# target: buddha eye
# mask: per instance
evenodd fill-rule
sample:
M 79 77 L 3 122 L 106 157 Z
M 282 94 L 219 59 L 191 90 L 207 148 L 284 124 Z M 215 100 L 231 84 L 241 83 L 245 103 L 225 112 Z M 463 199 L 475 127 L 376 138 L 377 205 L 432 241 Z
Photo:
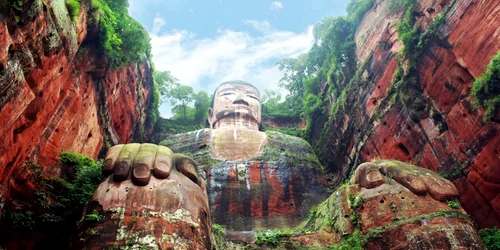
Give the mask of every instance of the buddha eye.
M 227 92 L 220 95 L 223 96 L 233 95 L 233 93 L 231 92 Z
M 256 97 L 251 95 L 247 95 L 247 97 L 254 99 L 258 101 L 260 100 Z

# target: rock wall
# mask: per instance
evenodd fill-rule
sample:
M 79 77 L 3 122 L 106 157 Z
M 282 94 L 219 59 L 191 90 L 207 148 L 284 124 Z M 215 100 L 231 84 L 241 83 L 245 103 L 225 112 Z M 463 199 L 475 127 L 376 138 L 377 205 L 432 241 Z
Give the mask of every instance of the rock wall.
M 485 120 L 483 109 L 474 107 L 470 91 L 474 80 L 485 72 L 491 59 L 500 49 L 500 1 L 472 0 L 453 1 L 445 0 L 418 0 L 412 13 L 423 33 L 440 13 L 444 15 L 445 23 L 439 26 L 436 39 L 432 40 L 417 62 L 415 78 L 417 82 L 416 87 L 401 90 L 410 94 L 418 88 L 418 99 L 412 99 L 411 106 L 392 91 L 391 87 L 396 71 L 405 65 L 398 65 L 396 55 L 403 49 L 403 44 L 398 40 L 397 23 L 404 15 L 404 10 L 397 11 L 391 10 L 391 0 L 379 1 L 364 17 L 355 34 L 357 48 L 356 53 L 359 60 L 366 68 L 360 72 L 361 78 L 348 88 L 346 105 L 337 112 L 331 122 L 324 125 L 328 132 L 323 138 L 313 138 L 313 144 L 326 170 L 336 174 L 338 183 L 348 176 L 354 167 L 363 162 L 375 159 L 395 159 L 413 163 L 440 173 L 454 182 L 460 193 L 460 201 L 464 208 L 481 227 L 500 226 L 500 127 L 498 114 L 493 120 Z M 423 112 L 414 107 L 419 101 L 425 107 Z
M 71 20 L 63 0 L 39 1 L 25 1 L 25 10 L 20 15 L 9 7 L 3 8 L 0 17 L 0 121 L 2 125 L 0 129 L 0 200 L 8 200 L 14 191 L 21 191 L 26 181 L 21 173 L 24 162 L 28 160 L 34 161 L 45 167 L 44 173 L 49 176 L 57 174 L 57 168 L 53 167 L 61 151 L 72 151 L 81 153 L 96 159 L 103 145 L 130 142 L 136 127 L 141 126 L 145 119 L 145 110 L 148 104 L 149 91 L 152 86 L 151 70 L 146 58 L 140 65 L 134 64 L 113 71 L 108 68 L 108 59 L 98 52 L 96 43 L 99 35 L 97 24 L 88 21 L 88 11 L 82 2 L 82 10 L 75 23 Z
M 265 117 L 263 118 L 262 119 L 262 124 L 267 128 L 298 128 L 302 129 L 306 127 L 306 122 L 305 120 L 300 118 L 301 117 Z

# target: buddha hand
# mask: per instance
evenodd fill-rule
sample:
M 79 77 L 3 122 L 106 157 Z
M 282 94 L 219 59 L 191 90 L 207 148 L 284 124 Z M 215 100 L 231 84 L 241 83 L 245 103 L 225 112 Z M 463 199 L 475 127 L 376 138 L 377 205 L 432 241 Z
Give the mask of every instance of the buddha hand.
M 427 169 L 421 168 L 417 166 L 394 160 L 376 160 L 376 161 L 364 163 L 358 166 L 355 173 L 354 183 L 369 189 L 377 187 L 392 179 L 401 184 L 417 195 L 424 195 L 428 193 L 436 200 L 443 201 L 458 197 L 458 191 L 452 182 L 440 176 L 436 173 Z
M 191 158 L 181 154 L 175 154 L 169 148 L 152 144 L 144 143 L 146 144 L 131 143 L 129 144 L 122 144 L 111 147 L 107 152 L 103 168 L 103 171 L 106 176 L 113 174 L 114 181 L 119 182 L 126 180 L 130 177 L 133 183 L 138 186 L 144 186 L 148 184 L 152 175 L 160 180 L 169 177 L 171 171 L 178 171 L 200 186 L 202 181 L 198 179 L 197 164 Z

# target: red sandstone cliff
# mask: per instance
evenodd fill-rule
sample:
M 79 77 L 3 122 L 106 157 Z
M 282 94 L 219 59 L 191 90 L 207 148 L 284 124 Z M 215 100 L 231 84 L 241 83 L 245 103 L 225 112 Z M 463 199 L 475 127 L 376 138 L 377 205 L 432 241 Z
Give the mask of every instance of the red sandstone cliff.
M 425 105 L 425 112 L 415 117 L 416 111 L 388 91 L 398 66 L 396 56 L 404 46 L 398 39 L 396 24 L 404 16 L 402 12 L 391 14 L 389 0 L 378 0 L 376 7 L 367 12 L 356 32 L 357 56 L 360 62 L 368 61 L 368 67 L 363 76 L 350 90 L 346 104 L 328 125 L 330 133 L 315 146 L 327 169 L 339 176 L 338 182 L 360 163 L 374 159 L 396 159 L 409 162 L 441 173 L 455 183 L 460 193 L 460 201 L 465 209 L 481 227 L 500 226 L 500 125 L 497 117 L 492 121 L 484 120 L 484 110 L 472 107 L 470 90 L 475 79 L 484 73 L 491 59 L 500 49 L 500 2 L 488 0 L 433 1 L 429 0 L 418 0 L 412 13 L 424 31 L 438 14 L 445 13 L 445 24 L 438 28 L 438 38 L 433 40 L 417 61 L 416 69 L 420 93 L 418 97 Z M 403 90 L 411 93 L 412 89 Z
M 10 11 L 2 10 L 0 22 L 0 125 L 0 194 L 2 200 L 9 199 L 10 194 L 16 190 L 23 177 L 19 175 L 21 167 L 26 160 L 32 160 L 45 167 L 56 164 L 60 151 L 72 151 L 85 154 L 95 159 L 104 144 L 113 144 L 130 142 L 138 126 L 142 126 L 145 120 L 145 110 L 148 104 L 148 93 L 152 86 L 151 70 L 147 58 L 140 65 L 134 64 L 115 70 L 108 69 L 108 60 L 104 55 L 99 55 L 94 48 L 98 34 L 98 28 L 88 22 L 85 7 L 82 2 L 82 10 L 75 25 L 70 19 L 63 1 L 33 1 L 27 15 L 20 18 Z M 50 175 L 55 169 L 46 168 L 45 173 Z

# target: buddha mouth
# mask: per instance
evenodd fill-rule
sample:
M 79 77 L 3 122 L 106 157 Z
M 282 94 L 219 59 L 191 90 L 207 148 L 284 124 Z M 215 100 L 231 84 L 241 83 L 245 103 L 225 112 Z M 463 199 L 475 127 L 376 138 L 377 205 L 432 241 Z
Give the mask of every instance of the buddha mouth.
M 215 113 L 215 119 L 214 124 L 218 122 L 223 119 L 229 118 L 233 118 L 238 117 L 236 118 L 251 120 L 259 123 L 260 121 L 261 120 L 254 116 L 255 115 L 254 110 L 250 109 L 249 106 L 247 106 L 243 104 L 237 104 L 239 105 L 234 105 L 234 107 L 229 109 L 220 110 L 216 115 Z

